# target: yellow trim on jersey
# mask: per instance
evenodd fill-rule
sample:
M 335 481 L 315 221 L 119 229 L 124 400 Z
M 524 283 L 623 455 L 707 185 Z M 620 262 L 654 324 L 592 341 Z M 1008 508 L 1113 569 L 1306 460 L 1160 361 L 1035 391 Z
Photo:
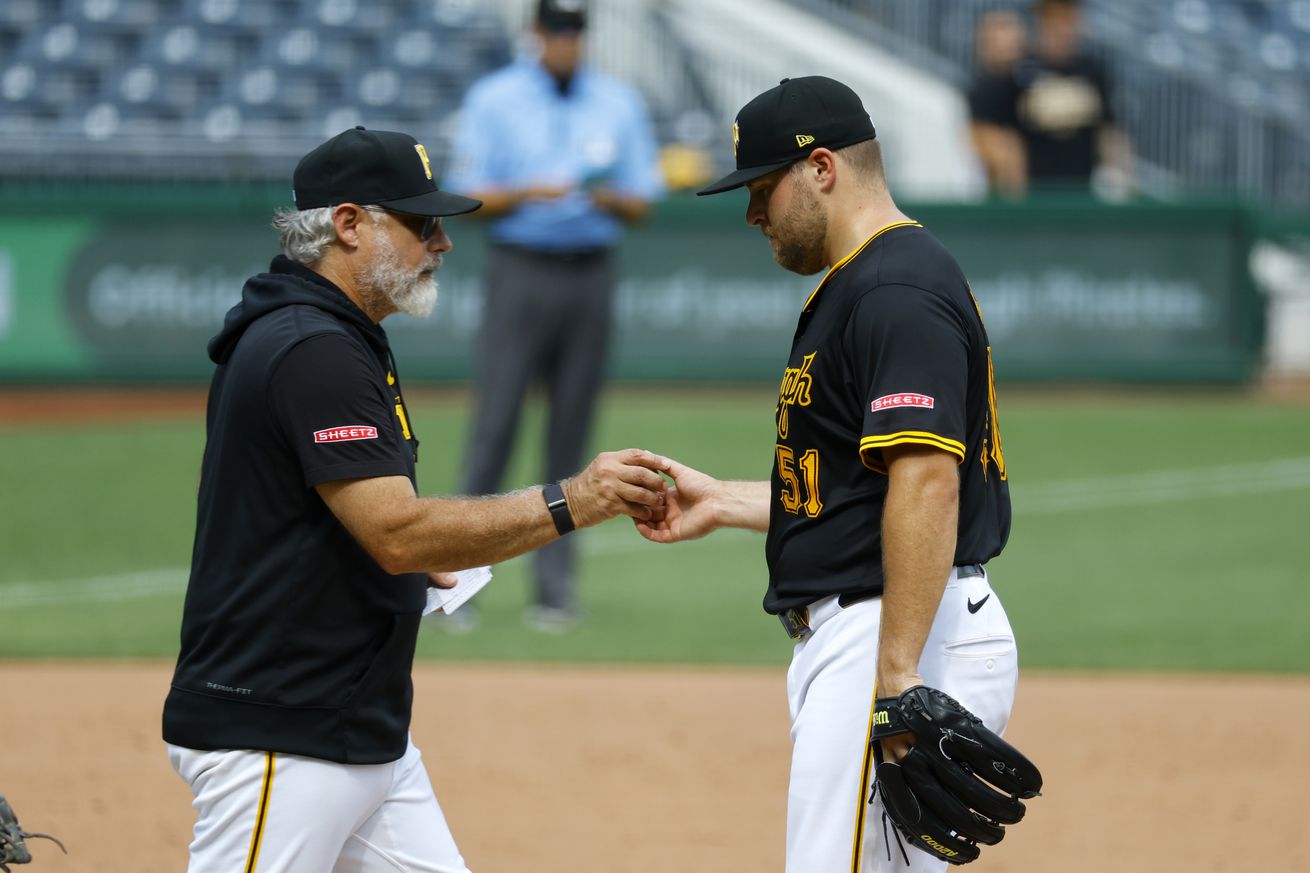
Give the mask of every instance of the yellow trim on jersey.
M 875 472 L 886 473 L 886 466 L 872 461 L 866 455 L 866 451 L 902 444 L 918 444 L 927 445 L 942 449 L 958 456 L 960 464 L 965 460 L 966 448 L 962 443 L 929 432 L 903 431 L 886 435 L 866 436 L 861 439 L 859 449 L 864 465 Z
M 246 866 L 245 873 L 253 873 L 256 867 L 261 845 L 271 794 L 271 789 L 273 780 L 276 754 L 269 751 L 266 755 L 265 771 L 262 785 L 259 805 Z
M 877 695 L 877 684 L 875 680 L 873 698 L 871 705 L 861 770 L 861 776 L 857 801 L 857 811 L 854 834 L 851 869 L 852 873 L 859 873 L 862 859 L 862 848 L 866 809 L 872 801 L 866 802 L 865 793 L 870 787 L 870 776 L 873 757 L 872 753 L 873 731 L 874 732 Z
M 859 254 L 865 248 L 876 239 L 886 232 L 896 228 L 905 226 L 922 227 L 919 222 L 912 220 L 891 223 L 878 230 L 855 249 L 832 266 L 803 306 L 802 311 L 808 310 L 815 298 L 831 277 Z

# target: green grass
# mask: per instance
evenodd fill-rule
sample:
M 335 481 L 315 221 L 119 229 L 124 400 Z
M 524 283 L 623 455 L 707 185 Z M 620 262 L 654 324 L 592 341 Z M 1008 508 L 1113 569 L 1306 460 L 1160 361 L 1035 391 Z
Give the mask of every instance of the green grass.
M 1310 524 L 1310 407 L 1261 402 L 1236 393 L 1150 392 L 1104 395 L 1009 391 L 1002 387 L 1002 423 L 1016 515 L 1010 547 L 990 568 L 1016 629 L 1025 666 L 1310 672 Z M 0 656 L 170 656 L 175 653 L 182 583 L 189 554 L 203 428 L 198 420 L 121 425 L 0 428 Z M 473 634 L 423 633 L 419 656 L 447 659 L 731 663 L 785 663 L 791 649 L 777 622 L 759 608 L 766 580 L 761 536 L 731 530 L 682 547 L 661 547 L 642 542 L 622 519 L 579 534 L 582 553 L 580 589 L 590 621 L 575 633 L 551 638 L 523 630 L 520 617 L 528 596 L 530 557 L 498 565 L 495 582 L 477 598 L 482 622 Z M 648 447 L 727 478 L 765 477 L 771 454 L 773 390 L 766 386 L 728 390 L 624 389 L 609 393 L 598 426 L 595 448 Z M 420 486 L 425 493 L 450 493 L 457 478 L 467 407 L 462 393 L 440 392 L 411 400 L 421 441 Z M 537 481 L 541 411 L 529 413 L 506 488 Z

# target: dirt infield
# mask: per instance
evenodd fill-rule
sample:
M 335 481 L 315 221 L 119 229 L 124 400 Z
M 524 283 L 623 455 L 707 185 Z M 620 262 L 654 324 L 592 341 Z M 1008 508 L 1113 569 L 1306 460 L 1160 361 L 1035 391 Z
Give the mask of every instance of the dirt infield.
M 0 390 L 0 425 L 17 425 L 39 423 L 77 423 L 125 421 L 196 416 L 204 413 L 206 392 L 204 388 L 153 389 L 76 388 L 52 387 L 48 389 L 29 388 Z
M 418 667 L 414 733 L 463 852 L 475 873 L 648 873 L 673 870 L 718 873 L 781 871 L 788 745 L 782 672 L 774 669 L 666 669 L 436 665 Z M 1310 770 L 1310 750 L 1301 728 L 1310 718 L 1310 679 L 1194 676 L 1131 677 L 1026 674 L 1010 735 L 1044 768 L 1047 794 L 1031 804 L 1028 820 L 969 869 L 983 873 L 1112 873 L 1310 869 L 1310 848 L 1299 841 L 1303 781 Z M 26 664 L 0 662 L 0 683 L 8 703 L 0 728 L 0 789 L 15 805 L 25 826 L 63 836 L 71 854 L 38 840 L 31 873 L 174 873 L 184 869 L 192 815 L 189 791 L 170 769 L 158 736 L 159 709 L 170 670 L 163 664 Z M 1219 702 L 1239 700 L 1242 712 L 1276 715 L 1278 722 L 1249 727 Z

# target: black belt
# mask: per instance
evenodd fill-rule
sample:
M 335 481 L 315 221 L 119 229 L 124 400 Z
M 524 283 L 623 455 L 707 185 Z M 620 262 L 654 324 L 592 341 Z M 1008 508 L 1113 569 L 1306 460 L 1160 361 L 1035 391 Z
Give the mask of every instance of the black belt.
M 793 639 L 798 639 L 810 630 L 808 610 L 808 605 L 785 610 L 777 615 L 789 637 Z M 852 605 L 881 595 L 881 591 L 868 591 L 866 592 L 849 592 L 839 595 L 838 603 L 841 608 L 846 608 Z M 956 578 L 961 579 L 985 576 L 984 565 L 975 563 L 955 567 Z

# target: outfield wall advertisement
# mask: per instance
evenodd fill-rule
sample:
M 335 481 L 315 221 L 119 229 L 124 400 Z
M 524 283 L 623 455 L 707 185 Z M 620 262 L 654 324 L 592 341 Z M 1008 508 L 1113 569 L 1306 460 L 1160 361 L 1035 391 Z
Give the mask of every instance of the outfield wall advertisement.
M 1248 277 L 1249 220 L 1238 207 L 1104 207 L 1027 204 L 1008 206 L 926 206 L 907 210 L 941 237 L 964 265 L 986 318 L 1000 378 L 1017 380 L 1244 381 L 1259 362 L 1261 305 Z M 213 209 L 199 196 L 174 213 L 106 195 L 76 212 L 47 203 L 38 209 L 0 207 L 0 377 L 7 381 L 204 381 L 212 370 L 203 350 L 249 275 L 264 270 L 277 245 L 267 220 L 275 203 L 252 197 L 235 203 L 216 194 Z M 766 242 L 742 221 L 742 204 L 725 197 L 712 202 L 677 200 L 662 204 L 652 221 L 631 233 L 621 252 L 612 375 L 637 380 L 774 380 L 786 357 L 799 309 L 820 277 L 797 277 L 773 265 Z M 480 222 L 456 218 L 447 223 L 456 247 L 440 273 L 440 301 L 435 316 L 423 321 L 397 315 L 385 323 L 407 379 L 459 381 L 467 378 L 479 324 L 481 271 L 489 253 Z

